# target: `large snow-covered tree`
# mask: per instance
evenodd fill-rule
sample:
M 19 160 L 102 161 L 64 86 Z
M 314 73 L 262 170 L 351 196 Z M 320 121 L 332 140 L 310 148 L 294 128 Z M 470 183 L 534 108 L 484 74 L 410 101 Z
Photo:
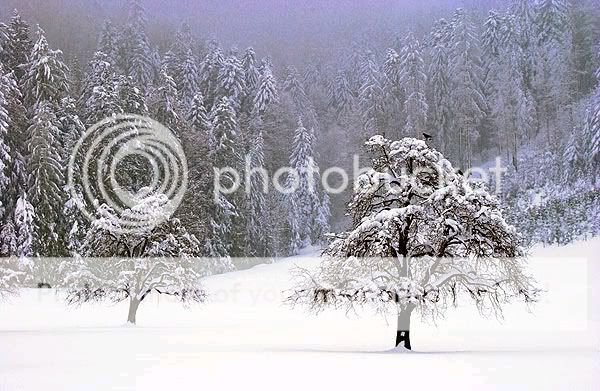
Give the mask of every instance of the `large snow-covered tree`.
M 25 103 L 31 107 L 38 103 L 45 101 L 58 105 L 62 99 L 68 94 L 69 89 L 67 77 L 68 72 L 68 68 L 63 61 L 62 56 L 62 51 L 50 49 L 43 30 L 38 27 L 37 38 L 29 58 L 29 62 L 25 65 L 26 73 L 23 77 L 23 90 L 25 97 Z
M 16 9 L 6 30 L 6 39 L 2 46 L 0 53 L 0 60 L 9 70 L 14 72 L 16 77 L 19 82 L 24 75 L 26 70 L 22 66 L 26 64 L 33 48 L 33 44 L 29 35 L 29 26 L 21 17 Z
M 151 224 L 133 232 L 121 232 L 123 228 L 112 210 L 104 204 L 99 207 L 97 217 L 93 222 L 78 252 L 82 256 L 65 260 L 61 265 L 61 272 L 64 277 L 63 285 L 68 289 L 67 302 L 72 304 L 106 300 L 117 302 L 129 300 L 127 323 L 135 324 L 138 307 L 151 292 L 176 296 L 184 302 L 202 301 L 206 295 L 199 285 L 200 278 L 211 273 L 211 266 L 208 259 L 201 262 L 196 258 L 200 253 L 201 245 L 197 239 L 186 230 L 177 219 L 171 218 L 155 226 Z M 164 207 L 168 201 L 165 196 L 157 195 L 140 201 L 137 205 L 124 211 L 120 218 L 138 221 L 145 220 L 152 221 L 165 211 Z
M 53 105 L 47 102 L 43 102 L 37 106 L 32 123 L 28 131 L 30 135 L 28 143 L 29 153 L 27 164 L 28 172 L 28 194 L 31 204 L 35 205 L 36 211 L 34 221 L 34 232 L 33 251 L 35 255 L 44 256 L 59 256 L 63 254 L 63 250 L 61 230 L 62 213 L 64 202 L 64 195 L 63 191 L 64 179 L 61 162 L 59 124 Z
M 320 267 L 316 273 L 299 270 L 299 282 L 289 300 L 294 303 L 301 302 L 318 311 L 326 307 L 351 307 L 355 305 L 373 305 L 384 313 L 394 306 L 398 316 L 396 343 L 410 349 L 410 321 L 413 311 L 434 315 L 465 299 L 471 299 L 481 313 L 501 316 L 502 306 L 510 300 L 520 297 L 527 302 L 535 300 L 538 292 L 531 277 L 526 274 L 523 249 L 519 246 L 519 235 L 505 222 L 497 200 L 480 187 L 471 185 L 440 153 L 429 147 L 422 141 L 411 138 L 394 141 L 375 135 L 367 143 L 374 154 L 373 168 L 358 178 L 356 190 L 350 208 L 353 219 L 351 230 L 338 235 L 336 240 L 326 250 Z
M 425 95 L 425 90 L 427 79 L 424 69 L 424 64 L 419 43 L 411 32 L 405 40 L 406 44 L 402 50 L 400 64 L 401 70 L 399 79 L 406 93 L 406 100 L 404 104 L 407 120 L 404 131 L 407 136 L 415 137 L 421 135 L 426 129 L 428 106 Z

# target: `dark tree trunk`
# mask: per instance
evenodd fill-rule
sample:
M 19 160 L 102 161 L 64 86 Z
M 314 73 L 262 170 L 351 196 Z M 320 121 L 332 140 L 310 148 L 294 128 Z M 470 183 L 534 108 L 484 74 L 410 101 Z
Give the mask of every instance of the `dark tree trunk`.
M 395 347 L 400 346 L 403 342 L 403 345 L 406 349 L 411 350 L 410 331 L 410 320 L 413 308 L 411 307 L 405 309 L 401 309 L 398 315 L 397 330 Z

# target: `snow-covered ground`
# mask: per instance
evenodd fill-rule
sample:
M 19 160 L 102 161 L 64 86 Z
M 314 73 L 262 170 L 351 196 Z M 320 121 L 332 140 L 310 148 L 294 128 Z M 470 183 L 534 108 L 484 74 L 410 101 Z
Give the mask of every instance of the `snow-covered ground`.
M 461 306 L 433 324 L 413 319 L 413 352 L 404 354 L 388 353 L 395 336 L 395 322 L 365 310 L 359 315 L 328 311 L 317 316 L 282 305 L 283 292 L 290 287 L 290 269 L 294 264 L 314 265 L 316 260 L 296 257 L 242 271 L 208 278 L 204 285 L 211 296 L 210 302 L 185 308 L 168 298 L 153 296 L 143 303 L 138 313 L 138 327 L 123 326 L 127 311 L 126 304 L 95 304 L 74 308 L 64 306 L 61 294 L 53 290 L 28 290 L 0 305 L 0 390 L 209 390 L 232 389 L 288 390 L 357 389 L 386 390 L 406 387 L 464 389 L 554 389 L 599 390 L 600 383 L 600 238 L 564 247 L 535 248 L 531 264 L 532 272 L 547 292 L 529 314 L 520 303 L 506 309 L 504 322 L 480 318 L 473 307 Z

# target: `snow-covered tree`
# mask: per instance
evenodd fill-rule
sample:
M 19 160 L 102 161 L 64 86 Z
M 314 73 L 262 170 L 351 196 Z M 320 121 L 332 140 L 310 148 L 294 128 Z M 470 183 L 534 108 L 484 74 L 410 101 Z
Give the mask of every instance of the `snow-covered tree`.
M 157 87 L 153 89 L 150 98 L 149 107 L 154 119 L 176 131 L 177 129 L 177 124 L 180 119 L 178 93 L 176 84 L 173 78 L 167 72 L 166 68 L 164 66 L 161 70 Z
M 122 112 L 132 114 L 145 115 L 148 113 L 148 109 L 145 96 L 140 88 L 136 86 L 134 80 L 129 76 L 125 76 L 121 75 L 117 77 L 115 89 L 118 95 L 119 103 Z
M 337 74 L 334 83 L 331 93 L 331 98 L 328 106 L 335 108 L 338 117 L 352 110 L 355 105 L 355 97 L 348 78 L 346 72 L 340 70 Z
M 117 89 L 117 79 L 113 65 L 108 61 L 105 53 L 101 52 L 96 52 L 90 63 L 89 70 L 84 80 L 80 104 L 83 109 L 83 115 L 85 124 L 90 126 L 106 118 L 123 112 L 120 105 L 120 99 Z
M 118 49 L 118 34 L 117 30 L 114 26 L 110 20 L 106 20 L 102 28 L 98 42 L 97 49 L 98 52 L 103 52 L 106 56 L 106 61 L 110 63 L 113 67 L 117 67 L 119 63 L 118 58 L 119 54 Z
M 363 127 L 366 133 L 372 134 L 376 132 L 379 126 L 378 121 L 383 109 L 383 104 L 384 92 L 381 83 L 381 75 L 373 52 L 368 51 L 366 54 L 361 67 L 360 74 L 360 87 L 358 97 L 358 102 L 361 109 L 363 120 Z
M 421 135 L 426 129 L 428 105 L 426 101 L 425 90 L 427 79 L 424 69 L 424 63 L 421 54 L 419 43 L 411 32 L 406 39 L 406 44 L 403 48 L 401 55 L 400 66 L 401 71 L 399 77 L 399 79 L 406 93 L 406 100 L 404 104 L 407 120 L 404 130 L 405 134 L 413 137 Z
M 372 169 L 359 177 L 350 209 L 353 219 L 351 230 L 341 234 L 326 250 L 325 257 L 316 273 L 299 269 L 300 281 L 288 300 L 307 304 L 318 311 L 326 307 L 351 308 L 355 305 L 373 305 L 383 313 L 395 308 L 399 317 L 395 346 L 402 344 L 410 350 L 410 319 L 413 311 L 434 315 L 443 312 L 449 307 L 464 299 L 472 299 L 481 313 L 502 316 L 502 305 L 519 296 L 527 302 L 534 301 L 538 292 L 524 270 L 523 251 L 519 244 L 519 237 L 513 228 L 505 222 L 498 202 L 483 189 L 471 186 L 440 153 L 430 148 L 422 141 L 411 138 L 393 141 L 375 135 L 367 144 L 375 154 Z
M 25 102 L 31 107 L 44 101 L 50 102 L 56 105 L 67 95 L 69 90 L 67 78 L 68 68 L 64 63 L 62 59 L 62 51 L 50 49 L 43 30 L 38 27 L 37 38 L 29 58 L 29 62 L 25 66 L 26 72 L 23 83 L 24 85 L 23 89 L 25 97 Z
M 188 122 L 194 131 L 208 136 L 210 135 L 211 127 L 212 126 L 209 119 L 206 108 L 204 105 L 204 99 L 200 92 L 194 95 L 187 119 Z
M 484 114 L 486 103 L 483 94 L 483 85 L 479 41 L 475 33 L 475 29 L 468 15 L 461 9 L 456 9 L 451 22 L 452 30 L 451 36 L 452 54 L 450 58 L 450 67 L 452 79 L 450 92 L 454 103 L 452 108 L 454 119 L 453 124 L 458 134 L 458 139 L 452 141 L 457 147 L 456 151 L 461 167 L 471 167 L 471 161 L 473 153 L 473 147 L 479 136 L 477 127 Z
M 180 81 L 178 87 L 181 105 L 184 113 L 189 113 L 192 107 L 195 95 L 200 92 L 198 70 L 196 64 L 196 59 L 190 48 L 186 53 L 179 77 Z
M 314 128 L 318 126 L 316 113 L 310 100 L 306 93 L 299 74 L 295 67 L 288 67 L 286 78 L 283 83 L 283 91 L 287 93 L 291 99 L 292 107 L 291 111 L 296 117 L 300 116 L 304 119 L 308 126 Z
M 145 92 L 153 80 L 154 68 L 153 55 L 146 32 L 146 22 L 147 22 L 145 10 L 142 4 L 142 0 L 128 0 L 128 17 L 127 24 L 123 33 L 123 55 L 127 57 L 126 67 L 127 75 L 132 77 L 137 86 Z
M 21 80 L 25 74 L 25 70 L 22 66 L 28 63 L 28 59 L 32 51 L 33 45 L 29 35 L 29 25 L 24 21 L 16 10 L 15 10 L 6 30 L 6 39 L 2 46 L 0 53 L 0 60 L 9 71 L 13 71 L 17 80 Z
M 258 83 L 258 88 L 255 95 L 253 105 L 253 112 L 261 115 L 265 113 L 273 103 L 277 102 L 278 96 L 276 82 L 269 64 L 263 63 L 260 69 L 260 77 Z
M 117 302 L 129 300 L 127 323 L 135 324 L 138 307 L 150 293 L 166 294 L 176 296 L 183 302 L 203 301 L 206 293 L 200 288 L 199 279 L 211 273 L 211 265 L 206 261 L 202 264 L 196 265 L 201 246 L 198 240 L 185 229 L 177 219 L 172 218 L 156 226 L 151 226 L 132 233 L 121 233 L 121 227 L 108 207 L 103 204 L 99 209 L 97 218 L 93 221 L 79 252 L 83 256 L 64 261 L 61 267 L 64 278 L 63 284 L 68 290 L 67 302 L 72 304 L 106 300 Z M 165 196 L 157 195 L 143 200 L 137 205 L 123 212 L 123 218 L 136 219 L 140 216 L 150 215 L 155 217 L 162 213 L 166 213 L 164 207 L 168 201 Z
M 218 85 L 217 94 L 220 97 L 227 97 L 230 103 L 235 110 L 239 112 L 244 97 L 245 83 L 245 77 L 242 62 L 232 55 L 224 60 L 219 70 L 217 81 Z
M 326 235 L 330 233 L 331 229 L 330 225 L 331 211 L 331 205 L 329 195 L 326 193 L 324 193 L 317 211 L 317 215 L 315 221 L 316 226 L 315 229 L 315 238 L 317 242 L 325 242 L 326 238 Z
M 253 48 L 250 47 L 246 49 L 242 58 L 242 65 L 244 73 L 245 78 L 246 94 L 246 102 L 244 106 L 245 111 L 250 111 L 252 108 L 253 100 L 258 88 L 259 83 L 260 75 L 257 62 L 256 55 Z
M 24 192 L 18 199 L 16 205 L 14 215 L 14 219 L 16 230 L 16 251 L 15 255 L 21 258 L 33 256 L 34 225 L 35 213 L 34 207 L 27 201 L 27 196 Z
M 213 167 L 218 168 L 230 167 L 236 169 L 240 169 L 240 157 L 237 144 L 238 127 L 235 112 L 227 97 L 223 97 L 216 108 L 211 129 L 211 160 Z M 231 256 L 233 236 L 233 217 L 238 216 L 237 208 L 232 195 L 219 194 L 218 198 L 214 200 L 209 238 L 206 244 L 208 255 L 214 257 L 226 257 Z M 221 185 L 228 188 L 232 185 L 234 179 L 229 172 L 220 176 Z
M 315 238 L 315 224 L 319 212 L 320 198 L 318 193 L 319 173 L 314 158 L 314 151 L 315 137 L 312 129 L 307 129 L 299 118 L 297 128 L 294 134 L 293 147 L 289 162 L 291 167 L 297 175 L 295 178 L 289 178 L 287 185 L 288 189 L 289 221 L 291 229 L 291 239 L 290 250 L 293 255 L 303 247 L 312 243 Z
M 59 256 L 63 254 L 64 250 L 62 243 L 61 230 L 62 213 L 64 202 L 63 186 L 64 180 L 61 164 L 59 122 L 56 116 L 53 105 L 48 102 L 43 102 L 36 106 L 35 116 L 28 131 L 30 136 L 28 143 L 29 151 L 27 166 L 29 175 L 28 192 L 31 204 L 35 205 L 34 234 L 33 249 L 34 255 L 45 256 Z
M 431 128 L 437 138 L 441 152 L 445 152 L 450 141 L 450 134 L 452 106 L 450 87 L 451 78 L 448 59 L 449 49 L 446 44 L 448 39 L 446 35 L 447 21 L 441 20 L 436 23 L 436 29 L 432 32 L 430 53 L 431 59 L 428 72 L 428 81 L 430 92 L 430 106 L 431 113 L 429 117 Z

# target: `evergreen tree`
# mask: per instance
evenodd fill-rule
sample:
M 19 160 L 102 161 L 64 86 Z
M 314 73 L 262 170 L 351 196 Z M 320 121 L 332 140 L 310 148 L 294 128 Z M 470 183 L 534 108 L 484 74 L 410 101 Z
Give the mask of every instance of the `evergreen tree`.
M 119 63 L 118 60 L 119 56 L 118 47 L 118 33 L 116 29 L 110 20 L 106 20 L 102 28 L 98 42 L 97 49 L 98 52 L 103 52 L 106 56 L 106 61 L 110 63 L 113 67 L 117 67 Z
M 24 193 L 18 198 L 14 213 L 14 218 L 16 229 L 16 255 L 19 257 L 28 257 L 33 255 L 34 233 L 34 222 L 36 217 L 34 208 L 27 199 L 26 193 Z
M 189 113 L 192 107 L 194 97 L 200 92 L 198 70 L 196 66 L 196 60 L 191 50 L 187 50 L 179 78 L 181 81 L 177 84 L 179 87 L 180 100 L 182 109 L 185 113 Z
M 363 120 L 363 129 L 368 134 L 373 134 L 379 132 L 379 117 L 382 115 L 384 94 L 380 79 L 381 75 L 374 55 L 371 51 L 367 52 L 362 64 L 360 72 L 360 87 L 358 97 L 359 104 L 361 109 Z
M 244 98 L 245 82 L 245 77 L 242 64 L 235 56 L 231 55 L 224 60 L 220 68 L 217 80 L 218 86 L 218 90 L 217 95 L 220 97 L 227 97 L 234 110 L 239 111 Z
M 113 66 L 107 60 L 106 55 L 102 52 L 96 52 L 89 66 L 89 72 L 84 81 L 83 91 L 81 97 L 81 102 L 86 125 L 90 126 L 106 118 L 122 112 L 120 105 L 120 98 L 118 94 L 116 82 L 117 81 Z
M 458 134 L 458 139 L 453 142 L 457 147 L 456 151 L 461 167 L 470 167 L 473 154 L 473 147 L 479 136 L 477 129 L 479 122 L 485 114 L 486 104 L 483 94 L 483 87 L 481 63 L 479 48 L 479 41 L 475 33 L 474 27 L 466 13 L 461 9 L 456 9 L 451 22 L 452 28 L 451 42 L 452 48 L 452 56 L 450 60 L 450 68 L 452 77 L 451 88 L 451 94 L 454 104 L 453 110 L 454 118 L 453 123 Z
M 204 105 L 204 101 L 203 97 L 200 93 L 196 93 L 193 98 L 187 119 L 190 125 L 195 132 L 209 136 L 211 129 L 211 124 L 206 109 Z
M 260 69 L 260 76 L 258 84 L 258 89 L 254 98 L 253 107 L 253 112 L 259 115 L 261 115 L 265 113 L 273 103 L 277 102 L 278 96 L 277 88 L 275 79 L 272 73 L 270 65 L 264 62 Z
M 290 166 L 298 176 L 294 179 L 289 178 L 287 186 L 290 192 L 287 198 L 290 206 L 289 217 L 289 222 L 291 229 L 291 239 L 290 250 L 293 255 L 301 248 L 312 243 L 316 235 L 315 231 L 320 202 L 317 186 L 319 181 L 318 167 L 314 159 L 314 144 L 315 140 L 314 131 L 305 128 L 300 118 L 294 135 L 293 148 L 290 158 Z
M 117 77 L 115 90 L 116 89 L 119 101 L 119 105 L 123 113 L 142 115 L 146 115 L 148 111 L 148 106 L 147 108 L 145 97 L 141 89 L 136 86 L 133 80 L 130 76 L 125 76 L 121 75 Z
M 446 43 L 447 38 L 445 35 L 444 27 L 447 21 L 438 21 L 437 25 L 442 27 L 432 32 L 431 45 L 431 60 L 428 71 L 429 75 L 428 80 L 430 93 L 430 97 L 432 104 L 429 106 L 431 113 L 429 117 L 432 129 L 437 137 L 439 147 L 442 152 L 446 153 L 450 140 L 450 133 L 452 106 L 450 87 L 451 78 L 448 59 L 449 52 Z
M 247 91 L 246 98 L 250 106 L 253 101 L 255 95 L 259 85 L 260 73 L 257 65 L 256 54 L 253 48 L 250 47 L 246 49 L 244 54 L 242 58 L 242 66 L 244 71 L 246 91 Z
M 29 62 L 29 57 L 34 47 L 29 35 L 29 25 L 24 21 L 16 10 L 15 10 L 6 30 L 6 40 L 3 44 L 0 54 L 0 61 L 4 64 L 8 71 L 13 71 L 17 80 L 20 82 L 25 75 L 26 70 L 23 66 Z
M 28 163 L 29 183 L 28 194 L 31 200 L 31 204 L 35 205 L 36 211 L 33 223 L 34 231 L 33 246 L 33 254 L 40 256 L 59 256 L 64 254 L 64 248 L 62 242 L 62 213 L 64 202 L 62 189 L 64 182 L 61 164 L 59 123 L 52 104 L 48 102 L 41 102 L 36 108 L 32 124 L 28 131 L 30 135 Z
M 404 104 L 407 120 L 404 130 L 405 134 L 412 136 L 418 136 L 426 131 L 428 105 L 427 104 L 425 94 L 425 88 L 427 80 L 424 70 L 424 64 L 419 47 L 419 43 L 410 32 L 406 39 L 406 45 L 402 51 L 400 67 L 401 67 L 400 80 L 406 92 L 406 100 Z
M 150 85 L 153 79 L 154 70 L 153 55 L 146 32 L 146 23 L 147 21 L 145 11 L 142 5 L 142 0 L 128 0 L 129 2 L 127 25 L 125 29 L 124 36 L 125 42 L 123 43 L 124 47 L 122 55 L 127 56 L 126 66 L 127 75 L 132 77 L 135 83 L 145 92 Z
M 58 105 L 62 99 L 67 95 L 69 90 L 67 78 L 68 70 L 67 66 L 62 62 L 62 52 L 59 50 L 51 50 L 48 45 L 44 32 L 41 28 L 38 28 L 37 35 L 37 40 L 32 50 L 28 63 L 25 68 L 27 70 L 23 82 L 24 85 L 25 103 L 30 107 L 45 101 Z
M 177 86 L 174 80 L 167 72 L 165 67 L 162 68 L 156 88 L 152 91 L 150 99 L 150 109 L 153 114 L 153 118 L 168 127 L 174 130 L 178 129 L 177 123 L 180 119 L 179 112 L 179 106 Z

